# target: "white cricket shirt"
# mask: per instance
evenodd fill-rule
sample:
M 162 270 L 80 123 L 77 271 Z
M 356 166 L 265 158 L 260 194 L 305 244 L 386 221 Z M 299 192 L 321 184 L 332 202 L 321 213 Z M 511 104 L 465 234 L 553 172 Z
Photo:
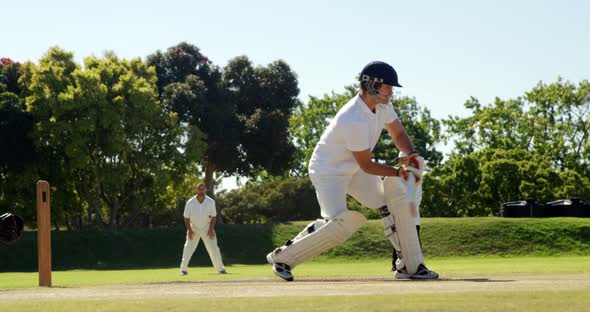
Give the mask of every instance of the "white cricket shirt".
M 379 104 L 375 108 L 374 114 L 358 94 L 345 104 L 337 113 L 323 133 L 315 148 L 310 160 L 308 168 L 310 174 L 325 175 L 338 175 L 351 176 L 355 174 L 360 168 L 351 151 L 360 151 L 368 149 L 373 150 L 377 143 L 379 137 L 386 124 L 393 122 L 398 117 L 391 103 L 384 105 Z
M 185 205 L 184 213 L 183 214 L 184 218 L 189 218 L 191 223 L 196 230 L 205 231 L 209 229 L 210 222 L 212 218 L 216 216 L 215 202 L 213 199 L 206 195 L 204 200 L 201 204 L 195 195 L 188 200 Z

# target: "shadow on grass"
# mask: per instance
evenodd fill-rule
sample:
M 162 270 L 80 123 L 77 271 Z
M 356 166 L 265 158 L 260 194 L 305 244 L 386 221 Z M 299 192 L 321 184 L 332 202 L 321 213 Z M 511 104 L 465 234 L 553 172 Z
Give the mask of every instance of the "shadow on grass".
M 372 282 L 370 283 L 380 282 L 389 284 L 393 282 L 413 283 L 436 282 L 434 283 L 443 282 L 459 282 L 492 283 L 500 283 L 515 282 L 515 280 L 497 280 L 485 278 L 457 278 L 447 279 L 443 278 L 435 280 L 403 280 L 392 278 L 307 278 L 297 279 L 292 282 L 286 282 L 277 278 L 266 278 L 262 279 L 251 279 L 229 280 L 201 281 L 179 281 L 163 282 L 145 283 L 146 285 L 187 284 L 229 284 L 233 283 L 237 284 L 264 283 L 279 283 L 283 284 L 302 283 L 355 283 Z

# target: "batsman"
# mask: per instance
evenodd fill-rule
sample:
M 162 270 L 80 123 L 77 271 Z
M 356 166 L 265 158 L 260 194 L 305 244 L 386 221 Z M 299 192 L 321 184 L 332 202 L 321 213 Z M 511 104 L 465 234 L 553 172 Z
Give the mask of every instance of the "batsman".
M 361 213 L 347 209 L 346 199 L 348 194 L 367 207 L 379 210 L 384 223 L 385 235 L 396 251 L 397 255 L 395 277 L 403 279 L 437 279 L 438 274 L 428 269 L 425 265 L 415 225 L 416 208 L 415 197 L 416 184 L 420 180 L 425 168 L 424 159 L 418 155 L 414 146 L 391 103 L 394 87 L 402 87 L 398 82 L 398 76 L 393 67 L 385 62 L 375 61 L 366 65 L 359 74 L 360 92 L 340 109 L 326 128 L 316 146 L 309 162 L 308 169 L 311 181 L 314 186 L 321 211 L 321 218 L 309 224 L 295 237 L 268 254 L 267 259 L 276 275 L 287 281 L 293 281 L 292 270 L 301 263 L 344 242 L 366 223 L 366 219 Z M 373 161 L 371 154 L 384 127 L 387 130 L 398 150 L 409 155 L 409 163 L 396 168 Z

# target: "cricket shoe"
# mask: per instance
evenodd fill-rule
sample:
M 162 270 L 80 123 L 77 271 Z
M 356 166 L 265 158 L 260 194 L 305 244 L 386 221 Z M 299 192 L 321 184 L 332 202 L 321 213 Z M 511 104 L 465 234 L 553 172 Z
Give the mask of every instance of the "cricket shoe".
M 412 274 L 406 273 L 408 272 L 404 269 L 401 269 L 396 271 L 394 276 L 398 279 L 410 279 L 411 275 Z
M 408 273 L 405 269 L 397 270 L 395 277 L 399 279 L 409 279 L 430 280 L 437 279 L 439 276 L 436 272 L 429 270 L 424 264 L 420 264 L 416 273 L 412 275 Z
M 273 267 L 272 269 L 275 274 L 276 275 L 283 279 L 287 281 L 293 281 L 294 279 L 292 274 L 291 273 L 291 268 L 289 265 L 282 263 L 273 263 Z
M 188 274 L 188 272 L 186 271 L 180 271 L 180 275 L 183 276 L 189 275 Z

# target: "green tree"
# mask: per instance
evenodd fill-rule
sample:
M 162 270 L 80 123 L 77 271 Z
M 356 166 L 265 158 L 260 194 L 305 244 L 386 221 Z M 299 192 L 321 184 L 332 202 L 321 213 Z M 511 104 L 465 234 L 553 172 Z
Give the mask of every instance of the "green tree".
M 9 58 L 3 57 L 0 60 L 0 93 L 7 92 L 13 93 L 19 96 L 20 92 L 20 88 L 18 84 L 18 80 L 21 76 L 22 72 L 21 64 Z
M 251 181 L 246 183 L 243 188 L 237 190 L 233 190 L 221 196 L 219 200 L 225 208 L 224 212 L 226 217 L 230 223 L 254 223 L 283 222 L 295 220 L 310 220 L 319 218 L 320 209 L 315 196 L 315 192 L 309 178 L 305 177 L 289 177 L 276 179 L 272 181 L 256 182 Z
M 205 172 L 205 181 L 211 195 L 214 195 L 214 173 L 225 175 L 238 174 L 252 177 L 262 170 L 275 174 L 281 173 L 288 168 L 294 149 L 289 140 L 287 121 L 295 104 L 298 92 L 296 76 L 285 62 L 281 61 L 274 62 L 265 67 L 253 67 L 248 58 L 243 56 L 232 59 L 223 70 L 213 65 L 200 51 L 196 46 L 184 42 L 168 49 L 165 53 L 158 51 L 148 57 L 148 63 L 156 68 L 161 99 L 167 108 L 177 113 L 180 121 L 202 132 L 206 137 L 207 149 L 204 156 L 190 155 L 191 160 L 200 163 Z
M 36 121 L 35 133 L 36 145 L 41 153 L 49 157 L 41 172 L 52 178 L 54 187 L 61 190 L 80 195 L 88 205 L 88 217 L 94 217 L 99 226 L 105 222 L 112 231 L 141 211 L 153 205 L 155 195 L 165 191 L 165 183 L 155 183 L 158 179 L 174 177 L 174 170 L 182 170 L 183 158 L 179 151 L 181 133 L 175 122 L 175 114 L 165 111 L 158 102 L 155 71 L 139 59 L 123 60 L 108 52 L 103 59 L 93 57 L 85 58 L 84 69 L 74 63 L 72 54 L 57 48 L 51 48 L 41 60 L 39 66 L 30 63 L 23 81 L 28 90 L 26 102 Z M 69 180 L 76 180 L 76 184 L 68 186 Z
M 540 202 L 545 202 L 559 198 L 572 197 L 580 197 L 584 198 L 590 193 L 590 180 L 573 171 L 560 171 L 552 167 L 550 158 L 545 156 L 522 149 L 497 149 L 488 148 L 463 156 L 455 154 L 443 165 L 434 169 L 424 176 L 424 186 L 422 206 L 423 216 L 476 216 L 499 215 L 500 211 L 500 204 L 504 202 L 534 198 Z
M 551 158 L 553 165 L 563 170 L 570 169 L 578 172 L 586 176 L 590 176 L 590 83 L 586 80 L 579 82 L 577 86 L 570 82 L 558 78 L 556 82 L 547 84 L 540 82 L 530 91 L 526 93 L 525 98 L 531 103 L 531 107 L 526 116 L 530 126 L 531 150 Z
M 477 99 L 472 98 L 465 102 L 465 107 L 471 111 L 471 116 L 465 117 L 451 116 L 443 121 L 447 128 L 449 134 L 446 139 L 452 139 L 455 145 L 454 152 L 460 155 L 466 155 L 485 148 L 516 149 L 524 149 L 550 158 L 552 166 L 561 170 L 571 169 L 590 176 L 588 167 L 590 156 L 590 83 L 586 80 L 580 82 L 578 86 L 558 78 L 557 82 L 548 85 L 541 82 L 524 96 L 515 99 L 503 100 L 496 98 L 494 102 L 488 105 L 481 105 Z
M 8 58 L 0 58 L 0 151 L 0 207 L 0 211 L 9 211 L 22 216 L 28 224 L 36 214 L 26 209 L 34 204 L 34 186 L 35 180 L 34 167 L 37 160 L 31 137 L 33 126 L 33 120 L 31 114 L 24 109 L 23 101 L 19 96 L 21 92 L 17 82 L 22 73 L 21 64 Z

